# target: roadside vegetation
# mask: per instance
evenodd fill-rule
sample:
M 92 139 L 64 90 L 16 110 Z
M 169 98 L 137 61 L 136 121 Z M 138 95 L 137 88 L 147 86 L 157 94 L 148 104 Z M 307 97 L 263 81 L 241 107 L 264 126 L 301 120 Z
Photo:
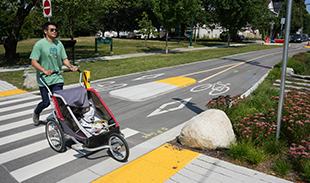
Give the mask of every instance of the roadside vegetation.
M 138 53 L 146 52 L 159 51 L 165 51 L 165 42 L 157 40 L 148 40 L 148 44 L 146 47 L 144 41 L 139 39 L 129 39 L 113 38 L 113 55 L 110 51 L 110 44 L 98 44 L 98 54 L 95 54 L 95 37 L 91 36 L 89 37 L 81 37 L 75 38 L 76 42 L 74 49 L 75 49 L 75 60 L 79 59 L 88 58 L 92 58 L 106 56 L 118 55 Z M 1 44 L 0 48 L 0 67 L 6 66 L 23 65 L 29 65 L 30 63 L 29 57 L 33 48 L 34 44 L 42 38 L 34 38 L 32 39 L 28 39 L 22 40 L 18 42 L 17 51 L 19 57 L 13 61 L 9 61 L 5 60 L 5 49 Z M 169 42 L 169 49 L 182 48 L 187 48 L 189 45 L 189 41 L 180 41 L 174 40 Z M 225 42 L 215 41 L 199 41 L 201 42 L 193 43 L 193 47 L 213 46 L 218 45 L 225 45 Z M 66 49 L 69 60 L 72 60 L 72 52 L 70 47 Z M 70 40 L 70 38 L 56 38 L 59 40 Z
M 237 143 L 231 145 L 230 149 L 225 151 L 223 156 L 235 163 L 296 182 L 302 181 L 305 182 L 310 182 L 310 97 L 309 86 L 308 90 L 292 88 L 285 92 L 279 140 L 275 139 L 277 128 L 277 117 L 279 97 L 279 90 L 273 86 L 274 81 L 281 78 L 281 72 L 282 62 L 279 62 L 269 74 L 269 75 L 251 95 L 245 98 L 225 96 L 218 97 L 209 101 L 206 106 L 209 108 L 223 109 L 231 120 L 237 139 Z M 310 51 L 298 54 L 288 59 L 288 67 L 292 67 L 297 75 L 309 75 L 310 71 Z M 300 82 L 300 81 L 287 76 L 287 81 Z
M 212 49 L 165 54 L 124 59 L 97 61 L 91 61 L 80 63 L 76 63 L 81 71 L 86 70 L 90 71 L 92 81 L 105 78 L 150 70 L 183 64 L 217 58 L 234 54 L 280 47 L 281 46 L 268 46 L 257 44 L 247 44 L 243 46 L 224 48 Z M 114 39 L 114 55 L 118 55 L 136 53 L 165 50 L 165 41 L 148 41 L 148 47 L 143 46 L 145 45 L 144 40 Z M 75 51 L 75 56 L 79 58 L 92 58 L 96 57 L 95 52 L 94 37 L 85 37 L 77 40 Z M 19 42 L 18 51 L 21 56 L 20 62 L 6 64 L 4 63 L 0 66 L 17 65 L 25 65 L 30 64 L 29 56 L 33 46 L 38 39 L 29 39 Z M 28 91 L 33 91 L 23 86 L 24 80 L 23 76 L 24 72 L 22 69 L 21 71 L 7 72 L 0 72 L 0 79 L 6 81 L 21 89 Z M 226 44 L 222 42 L 205 41 L 201 42 L 193 43 L 193 47 L 212 46 Z M 72 75 L 74 73 L 64 73 L 65 85 L 77 83 L 78 79 Z M 109 56 L 110 46 L 108 45 L 99 45 L 98 56 Z M 188 48 L 189 42 L 170 42 L 170 48 Z M 4 55 L 4 49 L 0 47 L 0 57 Z M 72 50 L 68 49 L 67 54 L 70 58 Z

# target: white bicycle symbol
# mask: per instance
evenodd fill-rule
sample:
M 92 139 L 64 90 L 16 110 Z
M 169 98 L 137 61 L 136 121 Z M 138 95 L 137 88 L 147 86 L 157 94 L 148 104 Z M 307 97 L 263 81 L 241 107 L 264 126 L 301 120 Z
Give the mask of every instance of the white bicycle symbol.
M 205 84 L 199 85 L 195 87 L 190 90 L 192 92 L 200 92 L 208 89 L 211 88 L 211 92 L 210 90 L 209 95 L 213 95 L 212 96 L 216 95 L 220 95 L 226 92 L 231 88 L 227 86 L 231 84 L 229 83 L 224 84 L 219 81 L 219 82 L 212 84 Z
M 139 80 L 143 80 L 156 78 L 165 74 L 166 73 L 162 73 L 158 74 L 146 75 L 132 80 L 134 81 Z
M 115 81 L 108 81 L 95 85 L 101 88 L 96 89 L 99 91 L 106 91 L 113 90 L 127 86 L 127 84 L 123 83 L 119 84 L 115 84 Z

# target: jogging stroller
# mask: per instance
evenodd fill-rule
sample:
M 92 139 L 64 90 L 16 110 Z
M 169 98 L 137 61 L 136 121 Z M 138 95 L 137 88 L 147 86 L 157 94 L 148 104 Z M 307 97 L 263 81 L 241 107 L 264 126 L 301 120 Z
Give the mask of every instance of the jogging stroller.
M 120 131 L 119 126 L 115 118 L 111 112 L 95 90 L 93 89 L 87 89 L 81 84 L 82 72 L 78 70 L 80 74 L 79 82 L 81 86 L 76 88 L 72 88 L 63 90 L 59 90 L 52 93 L 46 84 L 45 80 L 44 73 L 40 75 L 40 79 L 48 91 L 51 105 L 53 109 L 53 117 L 47 119 L 46 129 L 45 131 L 48 142 L 51 148 L 58 152 L 62 152 L 66 149 L 65 142 L 65 137 L 71 139 L 74 143 L 71 147 L 76 150 L 96 151 L 108 148 L 109 151 L 113 158 L 121 162 L 127 161 L 129 154 L 129 147 L 126 141 Z M 64 71 L 56 71 L 51 74 L 57 74 L 63 72 L 69 72 L 72 70 L 66 70 Z

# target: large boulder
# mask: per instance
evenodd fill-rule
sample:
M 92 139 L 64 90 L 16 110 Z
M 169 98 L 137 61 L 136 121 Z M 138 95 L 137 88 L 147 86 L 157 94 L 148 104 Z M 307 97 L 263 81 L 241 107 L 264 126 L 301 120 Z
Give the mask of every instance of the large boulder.
M 215 109 L 210 109 L 194 117 L 187 122 L 182 129 L 179 138 L 180 143 L 186 146 L 198 149 L 206 150 L 210 150 L 220 148 L 228 148 L 231 143 L 235 142 L 235 136 L 230 119 L 227 116 L 223 111 Z
M 25 76 L 24 84 L 23 84 L 26 88 L 31 89 L 39 89 L 39 88 L 37 84 L 36 75 L 35 70 L 25 70 L 23 76 L 24 78 Z

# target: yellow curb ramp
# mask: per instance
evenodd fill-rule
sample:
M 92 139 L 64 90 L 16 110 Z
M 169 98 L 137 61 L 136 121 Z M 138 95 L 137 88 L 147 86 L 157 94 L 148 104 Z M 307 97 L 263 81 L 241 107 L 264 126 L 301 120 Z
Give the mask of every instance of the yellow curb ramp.
M 26 93 L 28 92 L 20 89 L 16 89 L 14 90 L 9 90 L 0 92 L 0 97 L 4 97 L 18 94 Z
M 99 183 L 103 182 L 108 183 L 134 182 L 153 182 L 157 183 L 159 182 L 163 182 L 168 179 L 183 168 L 192 161 L 196 159 L 200 154 L 196 152 L 190 151 L 185 149 L 181 149 L 176 146 L 166 143 L 158 148 L 125 165 L 119 168 L 114 171 L 99 178 L 92 183 Z
M 173 77 L 169 78 L 161 80 L 153 81 L 156 82 L 165 83 L 177 86 L 180 88 L 196 83 L 196 80 L 192 78 L 184 77 Z

